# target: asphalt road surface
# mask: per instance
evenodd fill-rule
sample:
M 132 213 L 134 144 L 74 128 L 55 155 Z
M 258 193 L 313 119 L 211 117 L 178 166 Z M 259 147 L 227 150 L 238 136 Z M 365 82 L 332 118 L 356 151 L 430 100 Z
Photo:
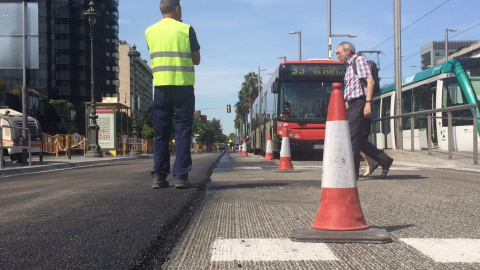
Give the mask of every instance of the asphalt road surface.
M 195 184 L 193 188 L 180 190 L 173 187 L 157 190 L 152 190 L 150 172 L 154 159 L 139 159 L 131 161 L 83 168 L 20 175 L 0 179 L 0 269 L 129 269 L 155 267 L 161 264 L 187 224 L 190 217 L 203 198 L 204 188 L 219 157 L 219 153 L 194 155 L 194 166 L 190 174 L 190 180 Z

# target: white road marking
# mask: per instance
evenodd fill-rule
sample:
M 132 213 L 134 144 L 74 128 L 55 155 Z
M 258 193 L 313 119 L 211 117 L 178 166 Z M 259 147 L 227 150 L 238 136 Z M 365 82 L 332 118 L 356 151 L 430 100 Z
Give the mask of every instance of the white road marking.
M 480 263 L 480 239 L 441 239 L 427 238 L 423 239 L 419 238 L 402 238 L 400 240 L 415 248 L 427 256 L 431 257 L 435 262 L 444 263 Z
M 262 170 L 262 167 L 235 167 L 232 169 L 237 170 Z
M 323 243 L 310 243 L 294 242 L 289 239 L 259 239 L 254 238 L 250 239 L 216 239 L 212 246 L 212 254 L 211 261 L 284 261 L 321 260 L 338 260 L 331 250 Z
M 322 166 L 310 165 L 307 165 L 303 166 L 293 166 L 296 168 L 310 168 L 315 169 L 322 168 Z

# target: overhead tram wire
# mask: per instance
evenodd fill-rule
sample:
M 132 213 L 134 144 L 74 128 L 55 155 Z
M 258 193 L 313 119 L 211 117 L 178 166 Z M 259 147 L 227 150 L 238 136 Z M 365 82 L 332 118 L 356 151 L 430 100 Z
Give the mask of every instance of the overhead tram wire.
M 424 18 L 438 9 L 442 6 L 446 4 L 446 3 L 450 1 L 451 0 L 447 0 L 435 8 L 418 19 L 407 26 L 401 30 L 402 32 L 414 24 L 418 22 Z M 393 38 L 393 36 L 391 36 L 391 37 L 374 47 L 370 50 L 373 50 L 378 47 L 385 43 Z
M 460 32 L 455 35 L 454 35 L 449 39 L 451 39 L 470 30 L 475 27 L 480 26 L 480 23 L 478 23 Z M 402 59 L 402 62 L 415 56 L 419 55 L 422 52 L 418 52 L 411 55 Z M 393 63 L 387 66 L 382 68 L 382 70 L 384 70 L 392 67 L 394 65 Z
M 471 29 L 476 27 L 480 25 L 480 23 L 475 24 L 477 25 L 473 25 L 473 26 L 466 29 L 462 31 L 457 33 L 457 34 L 451 36 L 449 39 L 451 39 L 467 31 L 471 30 Z

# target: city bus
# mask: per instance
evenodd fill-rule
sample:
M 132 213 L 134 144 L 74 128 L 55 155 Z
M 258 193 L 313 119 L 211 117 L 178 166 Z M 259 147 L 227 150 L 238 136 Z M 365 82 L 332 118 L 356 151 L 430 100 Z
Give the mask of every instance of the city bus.
M 457 58 L 437 65 L 402 79 L 402 114 L 406 113 L 432 109 L 446 108 L 459 105 L 474 104 L 480 105 L 480 58 Z M 428 149 L 428 136 L 430 136 L 432 143 L 431 147 L 444 151 L 448 151 L 448 124 L 446 112 L 436 112 L 432 117 L 431 133 L 427 134 L 427 117 L 414 119 L 414 149 Z M 473 108 L 459 111 L 452 111 L 453 139 L 453 151 L 473 151 L 473 133 L 480 134 L 480 121 L 477 130 L 473 130 Z M 394 107 L 396 96 L 394 83 L 382 88 L 379 94 L 373 98 L 374 118 L 376 119 L 390 116 L 395 111 Z M 377 132 L 371 135 L 369 139 L 376 142 L 377 148 L 396 148 L 396 141 L 394 129 L 394 119 L 384 121 L 375 121 L 373 131 Z M 411 141 L 411 118 L 407 117 L 401 119 L 403 149 L 410 149 Z M 480 120 L 480 115 L 477 108 L 476 113 Z
M 252 128 L 250 146 L 256 154 L 265 154 L 267 135 L 272 134 L 272 144 L 274 156 L 279 157 L 284 128 L 284 124 L 288 124 L 288 133 L 292 158 L 315 157 L 322 157 L 325 137 L 325 131 L 329 100 L 332 89 L 332 83 L 342 82 L 345 74 L 345 65 L 338 61 L 326 60 L 309 60 L 307 61 L 285 61 L 280 63 L 253 104 L 252 109 Z

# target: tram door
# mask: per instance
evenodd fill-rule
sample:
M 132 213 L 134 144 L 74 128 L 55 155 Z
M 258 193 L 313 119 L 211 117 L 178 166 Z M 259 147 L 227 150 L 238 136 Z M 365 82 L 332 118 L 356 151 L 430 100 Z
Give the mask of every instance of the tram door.
M 436 100 L 436 85 L 435 83 L 431 83 L 430 85 L 429 83 L 428 96 L 430 97 L 428 110 L 429 109 L 434 109 L 437 107 L 435 106 Z M 436 121 L 434 112 L 431 115 L 431 133 L 430 135 L 432 139 L 432 143 L 435 145 L 439 144 L 438 143 L 437 134 L 437 126 L 435 125 Z
M 472 151 L 472 114 L 469 108 L 464 110 L 451 111 L 452 118 L 453 138 L 453 151 Z M 441 102 L 440 107 L 445 108 L 468 104 L 467 100 L 464 93 L 458 83 L 457 78 L 447 78 L 442 81 L 442 96 L 437 101 Z M 441 121 L 437 120 L 437 125 L 439 130 L 438 147 L 446 151 L 448 148 L 448 126 L 447 113 L 445 112 L 441 112 L 442 117 Z
M 412 108 L 414 112 L 428 110 L 435 108 L 436 88 L 436 82 L 432 83 L 421 85 L 413 89 L 413 108 Z M 415 129 L 418 129 L 418 136 L 420 148 L 425 149 L 428 147 L 428 137 L 432 138 L 432 143 L 436 144 L 436 133 L 435 122 L 433 118 L 431 125 L 432 129 L 428 135 L 428 120 L 427 115 L 424 115 L 415 119 Z M 434 147 L 431 144 L 430 147 Z

